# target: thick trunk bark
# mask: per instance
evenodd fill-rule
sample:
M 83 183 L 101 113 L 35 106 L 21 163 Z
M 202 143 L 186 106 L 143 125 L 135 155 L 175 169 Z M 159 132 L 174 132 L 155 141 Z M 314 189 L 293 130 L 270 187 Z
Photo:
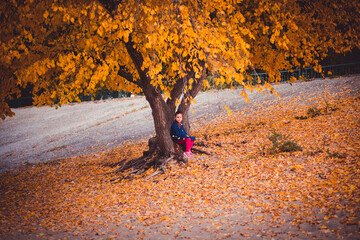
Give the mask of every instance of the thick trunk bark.
M 160 149 L 160 154 L 166 157 L 170 156 L 173 151 L 173 143 L 170 134 L 170 129 L 173 119 L 173 114 L 162 98 L 162 96 L 160 93 L 154 94 L 149 94 L 148 92 L 144 91 L 145 96 L 151 107 L 154 122 L 157 141 Z
M 173 152 L 173 146 L 172 141 L 170 135 L 170 129 L 171 125 L 172 113 L 169 107 L 165 102 L 162 97 L 160 91 L 150 84 L 150 80 L 147 73 L 147 69 L 142 69 L 141 67 L 143 63 L 143 57 L 140 52 L 136 50 L 130 36 L 129 41 L 125 43 L 128 52 L 139 74 L 140 79 L 136 81 L 129 77 L 128 76 L 127 80 L 131 81 L 141 87 L 146 98 L 149 103 L 151 108 L 154 121 L 156 136 L 159 146 L 160 150 L 160 154 L 167 157 Z

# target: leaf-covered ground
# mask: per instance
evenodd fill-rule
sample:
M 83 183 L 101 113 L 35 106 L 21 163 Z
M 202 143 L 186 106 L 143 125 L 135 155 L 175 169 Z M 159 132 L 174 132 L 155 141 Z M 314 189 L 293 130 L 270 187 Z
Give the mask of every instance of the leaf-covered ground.
M 111 183 L 110 179 L 115 178 L 111 165 L 125 159 L 139 157 L 146 148 L 145 141 L 128 143 L 123 146 L 91 155 L 29 166 L 22 170 L 0 174 L 0 238 L 9 239 L 265 239 L 359 239 L 360 215 L 360 160 L 360 95 L 349 97 L 345 91 L 336 95 L 325 94 L 312 98 L 301 97 L 275 105 L 268 104 L 222 116 L 215 117 L 212 121 L 193 125 L 192 132 L 197 137 L 198 147 L 214 153 L 210 156 L 196 153 L 189 163 L 181 165 L 172 163 L 165 174 L 149 179 L 143 176 L 133 180 Z

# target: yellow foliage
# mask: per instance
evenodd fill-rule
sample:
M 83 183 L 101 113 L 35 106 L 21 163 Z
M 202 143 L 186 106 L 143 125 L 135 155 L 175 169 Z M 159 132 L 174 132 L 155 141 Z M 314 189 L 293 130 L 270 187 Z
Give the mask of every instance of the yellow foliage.
M 279 80 L 278 71 L 292 67 L 315 66 L 317 71 L 323 71 L 318 64 L 320 58 L 325 57 L 330 48 L 338 52 L 346 52 L 358 45 L 360 34 L 356 34 L 359 25 L 359 6 L 342 1 L 330 5 L 326 0 L 309 2 L 306 6 L 300 6 L 296 0 L 285 1 L 245 0 L 240 4 L 230 1 L 177 2 L 166 0 L 165 1 L 135 2 L 131 4 L 120 2 L 116 9 L 109 11 L 101 2 L 93 1 L 88 2 L 78 1 L 61 2 L 43 1 L 27 1 L 20 6 L 14 1 L 6 1 L 0 11 L 6 16 L 4 25 L 1 29 L 4 40 L 0 41 L 1 64 L 12 71 L 17 76 L 22 76 L 20 81 L 23 85 L 29 82 L 38 84 L 37 88 L 48 86 L 53 90 L 69 94 L 70 99 L 81 93 L 88 93 L 102 86 L 118 89 L 140 91 L 139 80 L 147 76 L 150 80 L 142 81 L 152 85 L 160 91 L 165 89 L 171 93 L 176 81 L 191 80 L 183 84 L 189 87 L 183 91 L 192 90 L 195 85 L 202 82 L 204 67 L 207 73 L 216 74 L 215 85 L 230 84 L 235 81 L 245 86 L 244 75 L 253 69 L 262 69 L 269 74 L 271 83 Z M 337 34 L 336 24 L 348 26 L 341 34 Z M 17 13 L 10 17 L 3 9 L 14 8 Z M 41 98 L 45 103 L 51 98 L 50 94 Z M 119 69 L 126 71 L 125 75 L 117 75 Z M 203 88 L 207 88 L 210 84 L 205 79 Z M 124 76 L 131 75 L 131 84 Z M 129 52 L 130 46 L 138 53 Z M 17 79 L 12 78 L 13 87 Z M 70 100 L 65 96 L 64 101 Z

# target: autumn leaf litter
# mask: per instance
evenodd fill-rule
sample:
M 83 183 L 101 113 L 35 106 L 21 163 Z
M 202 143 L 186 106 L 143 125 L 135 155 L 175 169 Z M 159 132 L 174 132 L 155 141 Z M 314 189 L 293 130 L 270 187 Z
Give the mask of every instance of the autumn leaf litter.
M 242 239 L 291 239 L 359 239 L 360 166 L 359 100 L 358 86 L 359 76 L 349 77 L 350 84 L 343 86 L 328 86 L 328 89 L 270 104 L 257 103 L 246 109 L 234 110 L 230 116 L 225 114 L 206 121 L 195 121 L 193 132 L 202 146 L 197 146 L 212 152 L 211 156 L 197 154 L 186 164 L 171 164 L 165 174 L 146 180 L 143 176 L 130 181 L 111 183 L 113 164 L 122 160 L 140 156 L 145 149 L 144 141 L 126 142 L 120 147 L 58 161 L 33 165 L 21 170 L 1 173 L 0 226 L 0 235 L 7 239 L 79 239 Z M 300 146 L 302 150 L 274 148 L 275 139 L 270 137 L 275 133 Z M 309 108 L 318 109 L 318 116 L 309 115 Z M 330 87 L 337 88 L 336 93 Z

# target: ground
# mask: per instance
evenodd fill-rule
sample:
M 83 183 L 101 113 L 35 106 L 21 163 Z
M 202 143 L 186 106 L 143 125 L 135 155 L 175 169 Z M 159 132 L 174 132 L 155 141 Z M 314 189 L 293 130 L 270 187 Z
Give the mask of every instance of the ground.
M 144 176 L 130 181 L 110 182 L 115 177 L 113 164 L 139 156 L 146 148 L 143 138 L 152 135 L 152 124 L 150 110 L 141 97 L 131 99 L 79 104 L 62 107 L 59 111 L 47 107 L 18 109 L 15 118 L 5 120 L 1 126 L 1 162 L 4 171 L 0 176 L 0 210 L 0 237 L 6 239 L 221 239 L 359 239 L 359 210 L 360 206 L 359 157 L 360 147 L 359 120 L 359 103 L 360 75 L 339 78 L 277 85 L 276 89 L 281 97 L 256 93 L 250 95 L 250 104 L 245 104 L 237 90 L 212 91 L 200 94 L 191 110 L 192 132 L 197 138 L 199 147 L 211 152 L 211 156 L 196 153 L 189 163 L 180 165 L 172 162 L 165 174 L 149 179 Z M 224 104 L 232 110 L 231 114 L 223 109 Z
M 134 97 L 136 98 L 105 100 L 107 101 L 86 102 L 78 104 L 65 105 L 57 109 L 49 107 L 32 107 L 13 109 L 16 114 L 14 118 L 8 118 L 0 123 L 0 173 L 10 169 L 20 168 L 29 163 L 43 162 L 62 159 L 116 147 L 126 141 L 141 140 L 154 134 L 154 127 L 150 108 L 144 97 Z M 200 93 L 195 99 L 197 103 L 192 105 L 190 112 L 190 118 L 192 123 L 204 124 L 211 119 L 227 113 L 223 106 L 227 106 L 233 111 L 242 111 L 247 108 L 254 110 L 265 105 L 274 104 L 303 96 L 311 98 L 323 93 L 333 94 L 342 91 L 345 86 L 353 93 L 359 92 L 359 76 L 322 80 L 320 79 L 308 82 L 299 82 L 291 85 L 283 84 L 275 86 L 276 91 L 280 93 L 280 98 L 265 92 L 259 93 L 255 91 L 249 95 L 250 103 L 246 103 L 240 95 L 241 90 L 233 90 L 211 91 Z

